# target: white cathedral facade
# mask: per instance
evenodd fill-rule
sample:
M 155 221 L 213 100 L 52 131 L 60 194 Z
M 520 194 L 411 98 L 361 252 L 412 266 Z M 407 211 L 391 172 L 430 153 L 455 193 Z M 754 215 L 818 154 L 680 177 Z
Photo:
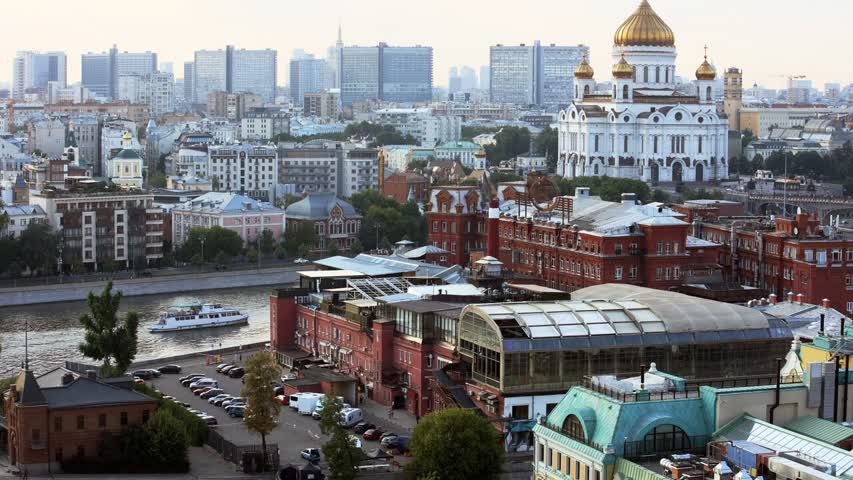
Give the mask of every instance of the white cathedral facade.
M 652 9 L 647 0 L 642 1 L 636 12 L 621 25 L 614 36 L 612 92 L 595 91 L 594 71 L 585 58 L 575 73 L 575 98 L 572 104 L 559 115 L 559 151 L 557 173 L 566 178 L 601 176 L 636 179 L 651 182 L 707 182 L 728 177 L 728 123 L 724 115 L 718 113 L 714 99 L 716 72 L 706 59 L 697 70 L 694 90 L 688 95 L 676 91 L 676 50 L 673 32 Z

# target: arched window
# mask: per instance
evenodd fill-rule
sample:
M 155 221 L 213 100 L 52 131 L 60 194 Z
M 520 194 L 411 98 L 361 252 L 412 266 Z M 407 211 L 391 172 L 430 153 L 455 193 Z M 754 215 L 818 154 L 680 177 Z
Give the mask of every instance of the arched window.
M 643 79 L 644 83 L 648 83 L 649 79 L 649 73 L 648 66 L 645 66 L 644 68 L 644 72 Z
M 712 87 L 710 86 L 708 86 L 706 90 L 706 100 L 710 102 L 711 100 L 712 102 Z
M 674 425 L 661 425 L 656 427 L 644 437 L 639 453 L 642 455 L 648 455 L 660 453 L 665 453 L 669 454 L 683 452 L 690 449 L 690 440 L 686 433 L 680 428 Z
M 627 100 L 629 95 L 629 89 L 628 85 L 624 85 L 623 87 L 623 91 L 622 95 L 623 99 Z
M 585 85 L 584 88 L 584 94 L 585 96 L 590 94 L 590 89 L 589 85 Z
M 665 70 L 665 75 L 666 83 L 669 83 L 670 81 L 670 75 L 669 77 L 670 71 L 670 67 L 667 67 Z
M 614 84 L 613 89 L 613 95 L 614 101 L 617 97 L 617 88 Z
M 584 431 L 582 423 L 578 417 L 574 415 L 569 415 L 564 422 L 563 427 L 564 433 L 573 439 L 583 442 L 586 440 Z
M 656 67 L 656 83 L 660 83 L 660 66 Z

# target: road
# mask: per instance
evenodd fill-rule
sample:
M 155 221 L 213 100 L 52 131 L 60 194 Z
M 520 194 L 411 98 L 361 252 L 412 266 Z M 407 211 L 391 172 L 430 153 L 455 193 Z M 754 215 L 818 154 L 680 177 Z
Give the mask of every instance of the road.
M 183 402 L 189 403 L 193 408 L 207 413 L 217 418 L 219 425 L 215 427 L 222 436 L 237 445 L 261 444 L 260 435 L 248 430 L 240 418 L 230 418 L 222 408 L 211 405 L 205 400 L 194 396 L 190 390 L 182 386 L 178 381 L 180 377 L 195 373 L 203 374 L 218 381 L 221 388 L 228 394 L 239 395 L 242 388 L 241 379 L 233 379 L 215 371 L 215 365 L 207 365 L 204 357 L 182 362 L 182 374 L 167 374 L 148 382 L 166 395 L 170 395 Z M 282 406 L 278 426 L 267 438 L 267 443 L 279 445 L 281 465 L 291 464 L 300 465 L 306 462 L 299 456 L 302 449 L 312 447 L 320 448 L 328 438 L 320 432 L 319 423 L 310 416 L 301 415 L 287 406 Z M 377 418 L 365 412 L 365 419 L 379 426 L 386 431 L 397 431 L 385 419 Z M 363 441 L 363 449 L 367 451 L 378 448 L 380 443 L 373 441 Z M 242 364 L 238 355 L 228 355 L 223 359 L 227 362 Z M 405 457 L 397 457 L 397 461 L 405 463 Z M 326 469 L 325 461 L 320 463 L 321 468 Z M 245 351 L 242 358 L 247 358 Z

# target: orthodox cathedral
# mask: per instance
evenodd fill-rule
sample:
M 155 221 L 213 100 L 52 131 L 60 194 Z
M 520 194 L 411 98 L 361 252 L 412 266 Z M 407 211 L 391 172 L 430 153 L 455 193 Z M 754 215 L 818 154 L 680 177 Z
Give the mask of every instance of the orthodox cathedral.
M 614 38 L 612 77 L 612 92 L 596 91 L 593 69 L 585 58 L 575 71 L 574 102 L 559 115 L 559 143 L 558 174 L 568 178 L 591 176 L 605 176 L 643 180 L 649 182 L 707 182 L 728 176 L 728 124 L 724 114 L 718 114 L 715 102 L 716 69 L 706 59 L 695 72 L 696 81 L 689 95 L 676 91 L 676 57 L 675 38 L 671 29 L 654 11 L 647 0 L 642 0 L 638 8 L 616 31 Z

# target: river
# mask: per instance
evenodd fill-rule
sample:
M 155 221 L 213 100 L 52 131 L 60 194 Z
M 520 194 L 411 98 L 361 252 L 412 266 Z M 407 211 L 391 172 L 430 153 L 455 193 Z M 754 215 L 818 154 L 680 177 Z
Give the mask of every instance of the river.
M 176 294 L 127 297 L 122 299 L 120 315 L 132 309 L 140 314 L 137 360 L 184 354 L 213 348 L 232 346 L 269 340 L 269 297 L 272 291 L 272 287 L 249 287 Z M 95 362 L 82 356 L 78 349 L 84 333 L 79 321 L 80 314 L 88 312 L 87 302 L 80 301 L 16 307 L 0 308 L 0 379 L 16 373 L 24 357 L 25 325 L 28 324 L 28 345 L 30 367 L 38 374 L 58 365 L 62 365 L 65 360 Z M 182 332 L 150 333 L 146 325 L 157 321 L 160 312 L 171 306 L 196 301 L 215 302 L 236 307 L 250 316 L 248 325 L 203 329 Z

